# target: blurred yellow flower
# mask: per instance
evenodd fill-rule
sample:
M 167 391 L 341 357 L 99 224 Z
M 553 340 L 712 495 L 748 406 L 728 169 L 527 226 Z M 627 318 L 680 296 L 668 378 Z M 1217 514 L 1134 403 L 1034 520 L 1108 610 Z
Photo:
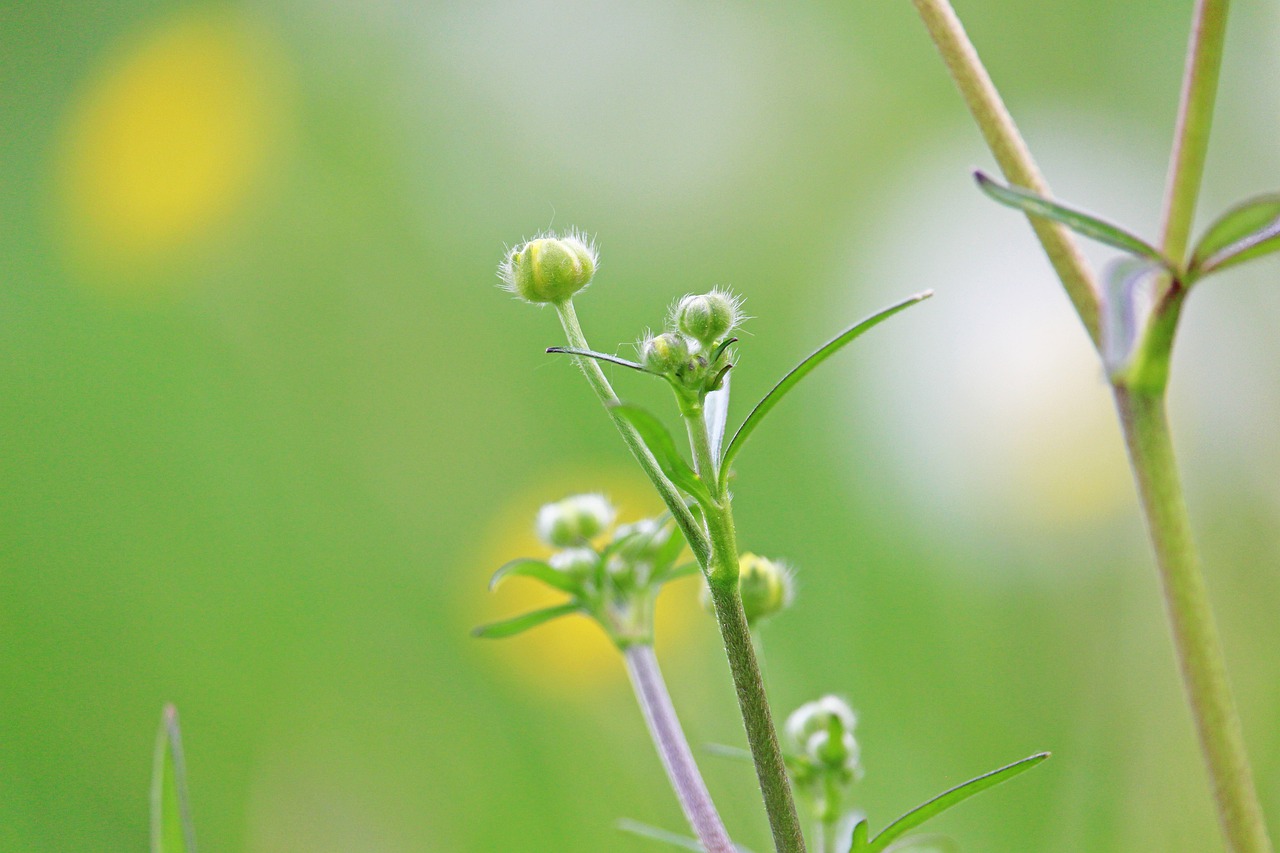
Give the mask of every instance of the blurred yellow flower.
M 142 278 L 207 238 L 240 209 L 261 177 L 279 133 L 285 102 L 281 64 L 266 38 L 246 20 L 229 12 L 200 11 L 179 14 L 143 33 L 88 78 L 68 114 L 57 170 L 62 229 L 75 261 L 89 272 Z

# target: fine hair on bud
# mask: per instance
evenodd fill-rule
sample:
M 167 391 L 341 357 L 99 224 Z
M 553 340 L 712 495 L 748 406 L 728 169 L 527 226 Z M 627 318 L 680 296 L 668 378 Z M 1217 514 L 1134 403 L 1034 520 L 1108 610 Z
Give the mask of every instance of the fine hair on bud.
M 836 695 L 827 695 L 817 700 L 804 704 L 789 716 L 785 725 L 785 737 L 791 750 L 808 758 L 820 766 L 857 773 L 859 769 L 859 747 L 854 736 L 856 716 L 847 702 Z
M 674 332 L 666 332 L 656 336 L 648 337 L 641 344 L 641 358 L 646 368 L 655 373 L 662 375 L 674 374 L 690 360 L 691 354 L 688 342 L 682 335 Z
M 672 312 L 672 325 L 682 333 L 708 347 L 723 339 L 744 320 L 741 311 L 741 298 L 722 288 L 716 288 L 707 293 L 686 295 L 679 300 Z
M 536 304 L 562 304 L 590 283 L 599 265 L 598 256 L 594 243 L 583 233 L 572 229 L 562 235 L 548 233 L 542 234 L 509 250 L 499 267 L 498 274 L 504 288 L 526 301 Z
M 794 585 L 793 572 L 786 564 L 764 558 L 748 552 L 741 556 L 739 562 L 739 587 L 745 613 L 749 625 L 753 625 L 784 610 L 791 604 L 794 597 Z
M 613 523 L 616 517 L 616 510 L 602 494 L 582 494 L 568 497 L 562 500 L 542 506 L 538 513 L 535 526 L 538 536 L 545 544 L 558 548 L 568 548 L 582 545 L 607 530 Z

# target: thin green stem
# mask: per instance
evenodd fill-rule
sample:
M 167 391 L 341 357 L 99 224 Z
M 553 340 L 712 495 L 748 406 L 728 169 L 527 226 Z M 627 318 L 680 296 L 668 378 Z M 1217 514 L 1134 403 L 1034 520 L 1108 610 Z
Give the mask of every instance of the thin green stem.
M 1162 246 L 1166 256 L 1177 261 L 1185 256 L 1203 175 L 1223 55 L 1229 0 L 1197 0 L 1189 43 L 1174 143 L 1168 174 L 1162 230 Z
M 623 654 L 636 697 L 659 755 L 688 822 L 707 853 L 735 853 L 735 848 L 718 814 L 696 764 L 676 714 L 651 645 L 637 644 L 626 647 Z
M 948 0 L 912 0 L 1004 175 L 1011 183 L 1047 197 L 1051 195 L 1048 185 Z M 1095 346 L 1101 346 L 1100 320 L 1101 290 L 1073 235 L 1063 226 L 1040 217 L 1030 216 L 1029 221 Z
M 577 356 L 573 356 L 596 395 L 605 407 L 628 448 L 652 483 L 683 533 L 696 560 L 705 567 L 709 564 L 710 552 L 706 534 L 689 509 L 676 487 L 666 476 L 634 427 L 623 418 L 615 413 L 612 407 L 619 399 L 600 366 L 594 359 Z M 555 306 L 565 334 L 572 348 L 591 350 L 582 330 L 571 299 Z
M 1257 797 L 1241 728 L 1184 501 L 1162 395 L 1145 394 L 1117 386 L 1115 396 L 1149 533 L 1156 553 L 1168 617 L 1188 700 L 1194 717 L 1201 748 L 1211 776 L 1221 824 L 1232 853 L 1269 853 L 1272 849 Z
M 780 853 L 804 853 L 805 843 L 792 792 L 740 594 L 738 582 L 739 568 L 735 526 L 727 488 L 719 484 L 702 406 L 681 402 L 696 470 L 701 478 L 712 486 L 715 505 L 704 507 L 711 547 L 711 562 L 706 572 L 712 599 L 728 660 L 776 849 Z
M 592 359 L 574 356 L 596 395 L 605 406 L 631 452 L 659 492 L 689 542 L 691 550 L 709 581 L 712 598 L 773 836 L 777 853 L 805 853 L 805 846 L 790 787 L 737 585 L 737 552 L 732 515 L 722 489 L 714 497 L 725 509 L 713 512 L 704 508 L 708 524 L 706 530 L 694 519 L 679 492 L 661 470 L 636 430 L 610 407 L 619 400 L 597 362 Z M 555 306 L 571 347 L 590 350 L 571 300 Z M 695 450 L 695 464 L 699 472 L 715 470 L 708 440 L 695 442 L 702 455 Z M 703 438 L 707 436 L 705 421 L 699 408 L 696 415 Z M 732 582 L 715 582 L 716 578 L 729 578 Z M 710 487 L 716 488 L 714 477 L 709 480 Z

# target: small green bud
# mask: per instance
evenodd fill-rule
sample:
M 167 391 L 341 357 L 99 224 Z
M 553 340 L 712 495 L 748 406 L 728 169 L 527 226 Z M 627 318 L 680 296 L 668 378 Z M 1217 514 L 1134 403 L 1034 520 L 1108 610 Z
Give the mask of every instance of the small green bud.
M 568 497 L 558 502 L 544 505 L 538 512 L 536 527 L 539 538 L 548 545 L 560 548 L 579 546 L 606 530 L 614 521 L 616 514 L 614 507 L 600 494 L 586 494 Z
M 832 694 L 803 705 L 788 717 L 785 727 L 786 738 L 792 751 L 805 756 L 816 765 L 834 770 L 849 771 L 856 774 L 859 768 L 859 748 L 853 733 L 857 718 L 847 702 Z
M 662 375 L 674 374 L 689 362 L 691 355 L 687 340 L 682 335 L 672 332 L 667 332 L 645 340 L 641 347 L 642 361 L 649 370 Z
M 758 622 L 779 612 L 791 604 L 794 593 L 794 584 L 791 571 L 787 566 L 750 553 L 744 553 L 739 559 L 739 588 L 748 624 L 753 626 Z
M 673 313 L 674 324 L 677 329 L 708 347 L 721 340 L 741 322 L 740 306 L 742 301 L 727 291 L 717 289 L 705 294 L 684 296 L 678 303 Z
M 652 559 L 669 540 L 672 534 L 671 528 L 653 519 L 642 519 L 632 523 L 619 526 L 614 535 L 614 541 L 620 543 L 616 552 L 629 560 L 636 561 Z
M 570 548 L 555 553 L 548 559 L 548 563 L 557 570 L 577 579 L 582 580 L 593 574 L 599 561 L 599 556 L 595 551 L 589 548 Z
M 499 276 L 506 288 L 530 303 L 562 303 L 589 284 L 598 266 L 598 257 L 593 244 L 577 231 L 571 231 L 560 237 L 553 234 L 542 235 L 513 249 L 499 268 Z

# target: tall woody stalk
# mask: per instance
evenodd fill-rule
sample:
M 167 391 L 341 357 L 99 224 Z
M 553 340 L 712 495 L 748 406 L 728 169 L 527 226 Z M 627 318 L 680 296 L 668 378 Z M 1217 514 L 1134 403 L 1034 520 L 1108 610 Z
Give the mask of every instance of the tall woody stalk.
M 1158 565 L 1166 609 L 1184 687 L 1212 785 L 1223 835 L 1231 853 L 1269 853 L 1273 850 L 1261 812 L 1223 654 L 1191 532 L 1166 414 L 1167 368 L 1173 336 L 1187 290 L 1175 279 L 1165 282 L 1165 293 L 1153 322 L 1167 326 L 1159 351 L 1145 354 L 1156 361 L 1155 382 L 1132 383 L 1123 373 L 1113 378 L 1113 392 L 1146 522 Z M 1164 208 L 1161 245 L 1167 258 L 1184 259 L 1203 173 L 1222 58 L 1228 7 L 1228 0 L 1196 0 Z M 948 0 L 912 0 L 1004 174 L 1014 184 L 1048 196 L 1048 187 Z M 1069 232 L 1061 226 L 1032 216 L 1031 223 L 1095 346 L 1100 343 L 1101 292 Z

